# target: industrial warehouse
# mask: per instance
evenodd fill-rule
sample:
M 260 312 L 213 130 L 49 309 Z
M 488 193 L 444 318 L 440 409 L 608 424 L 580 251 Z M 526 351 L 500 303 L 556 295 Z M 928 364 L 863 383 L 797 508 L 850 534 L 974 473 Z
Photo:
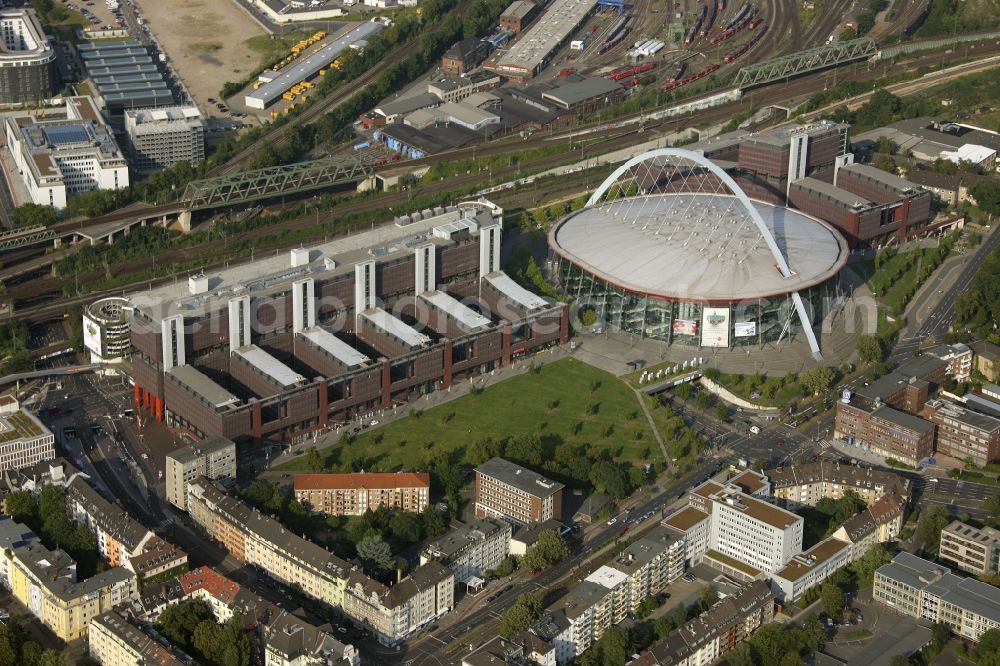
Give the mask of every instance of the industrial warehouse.
M 263 110 L 278 100 L 298 83 L 311 79 L 319 74 L 321 70 L 331 65 L 346 49 L 363 44 L 365 40 L 380 32 L 384 27 L 382 23 L 374 21 L 361 23 L 354 29 L 342 36 L 319 44 L 301 61 L 296 60 L 277 72 L 265 73 L 267 81 L 245 96 L 246 106 L 252 109 Z
M 499 269 L 502 210 L 485 201 L 476 201 L 404 216 L 394 223 L 311 249 L 302 249 L 213 274 L 191 276 L 186 284 L 166 286 L 130 295 L 135 402 L 169 424 L 205 436 L 223 436 L 236 441 L 299 441 L 314 431 L 333 427 L 355 416 L 386 409 L 504 365 L 522 355 L 568 339 L 568 314 L 564 305 L 552 303 L 522 288 Z

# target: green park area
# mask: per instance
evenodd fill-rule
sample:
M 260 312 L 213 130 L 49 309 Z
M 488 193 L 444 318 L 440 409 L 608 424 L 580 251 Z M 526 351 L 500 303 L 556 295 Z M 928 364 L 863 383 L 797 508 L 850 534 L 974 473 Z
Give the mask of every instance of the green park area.
M 365 433 L 348 443 L 344 440 L 319 452 L 323 468 L 334 469 L 363 466 L 367 470 L 424 469 L 444 455 L 452 462 L 469 465 L 478 464 L 484 457 L 482 442 L 489 440 L 535 441 L 548 451 L 578 450 L 589 455 L 600 453 L 615 461 L 662 464 L 662 455 L 633 391 L 612 375 L 571 358 L 539 366 L 529 372 L 424 411 L 415 406 L 407 406 L 409 417 Z M 307 470 L 316 459 L 303 456 L 277 467 L 282 470 Z

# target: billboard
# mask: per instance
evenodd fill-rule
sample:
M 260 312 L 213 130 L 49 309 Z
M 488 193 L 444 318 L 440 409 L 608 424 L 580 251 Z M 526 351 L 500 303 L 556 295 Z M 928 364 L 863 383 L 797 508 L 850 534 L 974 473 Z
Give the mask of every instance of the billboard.
M 702 313 L 702 346 L 713 347 L 729 347 L 729 332 L 730 312 L 728 307 L 704 307 Z
M 734 322 L 734 337 L 751 337 L 756 335 L 756 322 L 752 321 L 747 322 Z
M 697 334 L 698 325 L 696 321 L 675 319 L 672 326 L 674 335 L 686 335 L 693 336 Z
M 102 341 L 102 333 L 100 325 L 84 313 L 83 318 L 83 342 L 86 349 L 98 356 L 103 356 Z

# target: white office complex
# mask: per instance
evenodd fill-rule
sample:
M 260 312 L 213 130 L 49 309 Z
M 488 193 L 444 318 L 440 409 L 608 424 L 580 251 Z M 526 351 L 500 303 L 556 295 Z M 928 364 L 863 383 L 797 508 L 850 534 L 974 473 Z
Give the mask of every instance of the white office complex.
M 54 436 L 33 414 L 25 410 L 20 410 L 17 401 L 7 395 L 0 398 L 0 471 L 16 470 L 55 458 Z
M 195 443 L 172 452 L 165 457 L 166 496 L 168 501 L 183 510 L 187 511 L 187 485 L 200 476 L 213 480 L 236 478 L 236 447 L 233 441 L 220 437 L 212 437 L 203 441 Z
M 187 162 L 193 165 L 205 160 L 205 123 L 197 106 L 179 106 L 148 109 L 124 110 L 124 117 L 128 150 L 134 168 L 141 172 L 152 172 L 160 170 L 179 162 Z
M 58 209 L 65 208 L 69 196 L 100 189 L 123 189 L 129 185 L 128 166 L 111 130 L 105 123 L 92 97 L 72 97 L 66 99 L 65 118 L 50 119 L 32 115 L 7 116 L 4 123 L 7 146 L 23 179 L 33 203 L 52 206 Z
M 972 578 L 962 578 L 951 573 L 944 567 L 904 551 L 895 556 L 892 562 L 879 568 L 874 577 L 873 599 L 911 617 L 946 624 L 959 636 L 976 642 L 986 630 L 1000 629 L 1000 589 Z
M 710 547 L 723 555 L 730 556 L 755 568 L 764 573 L 776 571 L 802 550 L 803 518 L 766 502 L 727 488 L 712 496 L 712 522 L 710 536 Z

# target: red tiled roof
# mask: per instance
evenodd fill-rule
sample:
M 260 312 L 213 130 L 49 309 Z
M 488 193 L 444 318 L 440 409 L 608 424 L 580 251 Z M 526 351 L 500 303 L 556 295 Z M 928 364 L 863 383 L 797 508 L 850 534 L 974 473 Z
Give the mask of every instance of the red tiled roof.
M 346 474 L 324 473 L 302 474 L 296 475 L 294 482 L 294 490 L 361 489 L 429 487 L 429 473 L 397 472 L 399 473 L 350 473 Z
M 177 577 L 179 582 L 186 596 L 200 589 L 204 589 L 210 594 L 228 603 L 232 602 L 240 588 L 238 584 L 222 575 L 210 567 L 203 566 Z

